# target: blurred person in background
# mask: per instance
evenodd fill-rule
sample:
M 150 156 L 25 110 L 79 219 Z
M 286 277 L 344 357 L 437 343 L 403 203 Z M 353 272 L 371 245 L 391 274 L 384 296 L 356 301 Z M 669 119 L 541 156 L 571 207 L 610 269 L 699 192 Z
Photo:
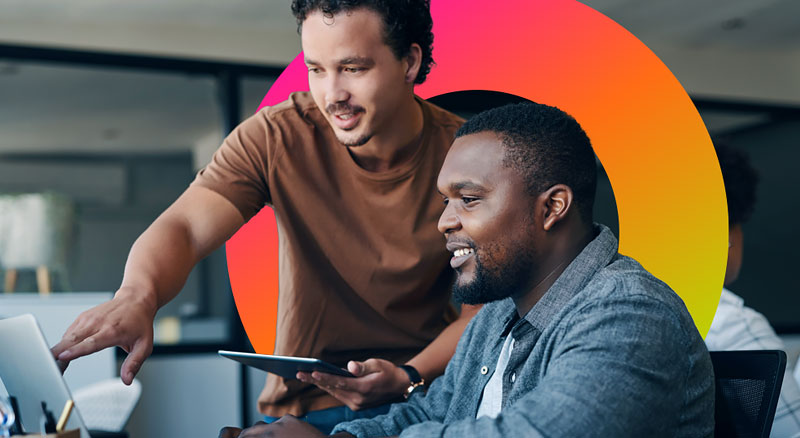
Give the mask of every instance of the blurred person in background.
M 717 143 L 716 150 L 724 182 L 727 199 L 729 222 L 729 253 L 723 288 L 718 308 L 705 341 L 710 351 L 735 350 L 757 350 L 764 349 L 785 350 L 784 344 L 762 314 L 744 305 L 744 300 L 726 288 L 737 279 L 742 266 L 743 256 L 743 226 L 751 216 L 755 206 L 758 175 L 745 152 Z M 791 376 L 791 368 L 787 366 L 770 436 L 777 437 L 789 437 L 800 436 L 800 392 L 797 381 Z

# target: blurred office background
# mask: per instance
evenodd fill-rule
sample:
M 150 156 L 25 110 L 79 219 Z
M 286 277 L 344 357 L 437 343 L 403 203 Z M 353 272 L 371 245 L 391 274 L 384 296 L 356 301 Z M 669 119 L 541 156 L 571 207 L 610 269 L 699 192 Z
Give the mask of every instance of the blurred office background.
M 185 1 L 0 0 L 0 194 L 50 193 L 70 199 L 74 208 L 63 272 L 52 270 L 54 291 L 113 292 L 119 284 L 127 253 L 135 238 L 185 189 L 234 124 L 253 113 L 276 77 L 301 48 L 287 0 Z M 800 210 L 800 198 L 792 192 L 800 183 L 797 161 L 800 157 L 800 3 L 795 0 L 729 0 L 725 2 L 614 0 L 589 0 L 584 2 L 620 23 L 650 47 L 664 61 L 693 98 L 711 134 L 748 152 L 762 176 L 755 213 L 745 228 L 745 262 L 739 280 L 730 288 L 766 316 L 795 350 L 800 332 L 800 297 L 793 274 L 800 234 L 792 225 Z M 249 349 L 233 304 L 223 249 L 196 267 L 179 297 L 159 312 L 160 329 L 154 354 L 139 374 L 143 384 L 142 400 L 127 427 L 132 436 L 210 435 L 223 425 L 257 421 L 255 401 L 264 377 L 216 356 L 216 349 Z M 39 289 L 35 269 L 18 269 L 14 296 Z M 613 222 L 615 212 L 599 212 Z M 1 252 L 3 217 L 0 210 L 0 248 Z M 687 211 L 687 226 L 691 226 L 692 213 Z M 797 354 L 790 352 L 790 366 Z

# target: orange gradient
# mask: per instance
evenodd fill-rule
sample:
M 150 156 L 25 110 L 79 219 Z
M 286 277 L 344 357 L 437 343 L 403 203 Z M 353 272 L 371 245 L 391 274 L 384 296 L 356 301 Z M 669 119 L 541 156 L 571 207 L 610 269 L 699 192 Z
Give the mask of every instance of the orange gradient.
M 727 214 L 721 174 L 711 142 L 700 116 L 688 96 L 672 73 L 642 42 L 613 21 L 585 5 L 573 0 L 506 0 L 497 2 L 432 0 L 431 10 L 434 21 L 434 57 L 437 63 L 417 93 L 424 98 L 462 90 L 491 90 L 513 94 L 541 103 L 557 106 L 574 116 L 585 129 L 611 181 L 617 204 L 620 229 L 620 252 L 638 260 L 644 267 L 671 286 L 683 298 L 701 334 L 706 335 L 719 300 L 727 255 Z M 278 286 L 277 270 L 278 240 L 274 214 L 266 207 L 228 242 L 227 249 L 230 276 L 236 304 L 249 337 L 257 352 L 270 353 L 274 350 Z M 283 101 L 291 91 L 308 90 L 307 74 L 299 54 L 269 91 L 261 106 Z

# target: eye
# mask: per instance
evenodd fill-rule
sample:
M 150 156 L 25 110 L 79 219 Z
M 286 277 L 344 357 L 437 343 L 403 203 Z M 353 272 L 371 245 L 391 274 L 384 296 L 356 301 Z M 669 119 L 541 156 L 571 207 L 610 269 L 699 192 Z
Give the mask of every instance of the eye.
M 317 67 L 309 67 L 308 70 L 309 73 L 316 74 L 320 73 L 320 69 Z
M 464 204 L 467 205 L 471 204 L 479 200 L 477 199 L 479 198 L 473 197 L 463 196 L 461 199 Z
M 343 70 L 348 73 L 358 73 L 364 70 L 363 68 L 357 67 L 345 67 Z
M 445 197 L 444 199 L 443 197 L 443 203 L 446 207 L 448 205 L 449 199 Z

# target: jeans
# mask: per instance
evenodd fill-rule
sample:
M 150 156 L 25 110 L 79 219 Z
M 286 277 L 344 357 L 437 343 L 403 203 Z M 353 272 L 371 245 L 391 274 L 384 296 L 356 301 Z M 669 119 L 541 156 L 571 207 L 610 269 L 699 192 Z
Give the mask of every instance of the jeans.
M 391 406 L 391 402 L 377 407 L 355 411 L 346 406 L 336 407 L 309 412 L 304 416 L 298 418 L 314 426 L 324 434 L 330 434 L 331 430 L 338 424 L 342 422 L 363 418 L 370 418 L 387 413 Z M 264 416 L 264 422 L 269 423 L 276 421 L 281 417 Z

